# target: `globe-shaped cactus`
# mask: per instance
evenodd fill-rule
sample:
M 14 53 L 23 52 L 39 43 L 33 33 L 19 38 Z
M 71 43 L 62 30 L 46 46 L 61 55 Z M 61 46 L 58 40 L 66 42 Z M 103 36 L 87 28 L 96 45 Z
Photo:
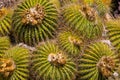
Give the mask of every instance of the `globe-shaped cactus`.
M 83 43 L 83 41 L 79 34 L 80 33 L 75 32 L 77 31 L 72 31 L 71 30 L 67 31 L 62 31 L 58 36 L 58 43 L 61 49 L 65 50 L 68 54 L 70 54 L 75 55 L 80 53 L 80 48 Z
M 38 43 L 39 41 L 48 39 L 54 36 L 54 31 L 56 30 L 57 24 L 57 11 L 55 7 L 50 1 L 46 0 L 26 0 L 26 1 L 21 3 L 14 12 L 13 17 L 13 29 L 15 38 L 17 42 L 23 42 L 29 45 L 34 45 Z
M 5 36 L 10 34 L 11 26 L 11 12 L 10 14 L 11 10 L 10 12 L 7 8 L 2 7 L 0 10 L 0 36 Z
M 120 20 L 119 19 L 117 20 L 112 20 L 107 22 L 107 28 L 106 26 L 107 32 L 107 34 L 109 38 L 112 43 L 112 44 L 116 49 L 120 51 Z
M 113 76 L 114 72 L 118 71 L 117 70 L 118 64 L 119 66 L 119 60 L 117 54 L 113 53 L 115 52 L 111 50 L 108 45 L 100 42 L 95 43 L 90 45 L 89 46 L 85 51 L 85 52 L 80 60 L 81 62 L 79 66 L 80 66 L 80 79 L 83 80 L 107 80 L 108 77 Z
M 2 80 L 27 80 L 27 79 L 29 75 L 28 74 L 29 70 L 28 72 L 29 60 L 29 51 L 28 50 L 21 47 L 15 46 L 17 47 L 14 47 L 6 51 L 5 55 L 2 56 L 2 58 L 0 58 L 0 64 L 1 62 L 0 67 L 0 77 L 4 79 L 0 79 Z
M 33 61 L 34 65 L 33 67 L 38 74 L 38 76 L 42 77 L 43 79 L 44 80 L 74 80 L 75 78 L 75 74 L 76 70 L 74 62 L 70 61 L 72 60 L 70 59 L 65 55 L 63 51 L 59 50 L 58 46 L 53 43 L 48 42 L 38 47 L 36 52 L 35 53 Z
M 4 52 L 10 48 L 10 41 L 8 37 L 0 37 L 0 57 L 4 54 L 6 53 Z
M 77 4 L 72 4 L 70 5 L 69 5 L 64 8 L 63 9 L 63 18 L 66 24 L 69 26 L 73 27 L 75 29 L 79 30 L 83 35 L 84 36 L 87 38 L 91 39 L 92 38 L 100 37 L 101 35 L 102 30 L 102 26 L 100 22 L 101 22 L 96 14 L 96 11 L 92 8 L 88 6 L 81 6 Z

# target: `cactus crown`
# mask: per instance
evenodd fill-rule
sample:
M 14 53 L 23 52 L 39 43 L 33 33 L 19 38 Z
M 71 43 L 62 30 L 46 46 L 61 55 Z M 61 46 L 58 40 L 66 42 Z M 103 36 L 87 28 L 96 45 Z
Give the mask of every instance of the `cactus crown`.
M 33 25 L 40 24 L 44 18 L 45 16 L 45 14 L 44 7 L 43 7 L 39 4 L 36 5 L 36 6 L 25 11 L 23 16 L 22 21 L 24 24 L 29 24 Z
M 15 70 L 16 66 L 14 62 L 11 58 L 8 59 L 0 58 L 0 73 L 1 73 L 6 77 L 8 77 L 10 74 L 11 73 Z
M 48 61 L 55 65 L 55 66 L 64 65 L 66 63 L 66 59 L 65 55 L 61 52 L 56 53 L 58 54 L 50 53 L 48 57 Z
M 99 68 L 101 73 L 105 76 L 107 77 L 111 76 L 115 67 L 115 62 L 113 58 L 108 56 L 103 56 L 99 61 L 97 64 L 98 68 Z

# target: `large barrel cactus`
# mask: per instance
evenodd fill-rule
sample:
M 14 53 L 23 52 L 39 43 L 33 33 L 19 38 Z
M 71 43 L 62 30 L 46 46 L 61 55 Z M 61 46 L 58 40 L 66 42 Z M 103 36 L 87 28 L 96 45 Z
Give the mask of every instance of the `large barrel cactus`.
M 28 64 L 29 60 L 29 51 L 28 50 L 21 47 L 15 46 L 17 47 L 14 47 L 6 51 L 4 55 L 0 58 L 0 78 L 3 78 L 0 80 L 27 80 L 27 79 L 29 75 L 28 76 L 29 69 L 28 71 L 29 62 Z
M 52 2 L 51 2 L 47 0 L 26 0 L 26 1 L 21 3 L 14 12 L 13 19 L 13 29 L 15 38 L 17 41 L 18 42 L 23 42 L 29 45 L 34 45 L 39 42 L 39 41 L 48 39 L 54 36 L 54 33 L 56 29 L 57 25 L 57 15 L 58 17 L 57 11 L 55 7 Z
M 80 76 L 81 80 L 107 80 L 108 77 L 113 76 L 114 72 L 117 72 L 117 68 L 119 65 L 119 61 L 118 57 L 114 52 L 113 50 L 112 52 L 108 45 L 100 42 L 96 42 L 98 43 L 95 43 L 91 45 L 88 47 L 80 60 L 81 61 L 80 68 Z
M 60 50 L 59 50 L 58 46 L 53 43 L 48 42 L 38 47 L 33 60 L 34 65 L 33 67 L 40 77 L 44 79 L 42 80 L 74 80 L 75 78 L 75 74 L 76 70 L 75 65 L 71 60 L 72 59 L 70 59 Z

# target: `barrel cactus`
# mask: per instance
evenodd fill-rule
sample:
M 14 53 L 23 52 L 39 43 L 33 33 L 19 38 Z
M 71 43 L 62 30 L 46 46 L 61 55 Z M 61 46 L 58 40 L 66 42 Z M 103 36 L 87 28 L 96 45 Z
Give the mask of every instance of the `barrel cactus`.
M 10 12 L 12 11 L 4 7 L 3 6 L 0 10 L 0 36 L 5 36 L 10 34 L 11 26 L 11 16 L 12 16 Z
M 68 53 L 69 54 L 76 55 L 80 53 L 80 49 L 83 43 L 82 37 L 79 36 L 82 36 L 78 33 L 76 32 L 78 31 L 67 30 L 69 31 L 65 30 L 67 31 L 61 31 L 59 35 L 58 36 L 58 43 L 61 49 L 62 49 Z
M 47 0 L 26 0 L 26 1 L 21 3 L 14 12 L 13 17 L 13 30 L 15 38 L 17 42 L 23 42 L 29 45 L 34 45 L 43 40 L 49 39 L 50 38 L 54 36 L 54 33 L 56 29 L 57 25 L 57 15 L 58 17 L 57 11 L 53 3 Z
M 100 37 L 102 32 L 102 28 L 101 21 L 100 22 L 98 15 L 97 17 L 96 11 L 92 8 L 88 6 L 84 5 L 82 6 L 78 4 L 71 4 L 63 8 L 63 18 L 66 24 L 74 28 L 75 29 L 79 30 L 83 35 L 84 36 L 89 39 L 93 38 Z
M 70 61 L 72 60 L 66 56 L 63 51 L 59 50 L 58 46 L 53 43 L 48 42 L 38 47 L 33 60 L 34 65 L 33 67 L 38 74 L 40 76 L 44 79 L 42 80 L 74 80 L 75 78 L 75 74 L 76 70 L 74 62 Z
M 10 41 L 8 37 L 0 37 L 0 58 L 4 53 L 5 55 L 5 51 L 9 49 L 11 44 L 10 45 Z
M 90 45 L 89 46 L 85 51 L 85 52 L 80 60 L 81 62 L 80 66 L 79 64 L 80 68 L 80 76 L 81 80 L 107 80 L 108 77 L 113 76 L 114 72 L 118 71 L 117 70 L 118 65 L 119 67 L 119 61 L 118 56 L 114 53 L 115 52 L 111 50 L 108 45 L 100 42 L 95 43 Z
M 28 76 L 29 76 L 28 73 L 29 72 L 28 69 L 29 63 L 28 65 L 29 59 L 29 51 L 28 50 L 21 47 L 15 46 L 17 47 L 14 47 L 6 51 L 4 55 L 0 58 L 0 64 L 1 62 L 0 67 L 0 79 L 1 77 L 4 78 L 0 80 L 27 80 Z

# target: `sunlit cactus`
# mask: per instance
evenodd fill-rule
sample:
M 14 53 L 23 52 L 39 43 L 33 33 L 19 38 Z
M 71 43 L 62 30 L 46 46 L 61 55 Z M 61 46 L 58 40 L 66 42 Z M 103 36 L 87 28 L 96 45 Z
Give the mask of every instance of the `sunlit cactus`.
M 76 4 L 72 4 L 67 6 L 63 9 L 63 19 L 66 21 L 64 22 L 68 24 L 67 25 L 71 26 L 75 29 L 79 30 L 83 35 L 84 36 L 87 38 L 92 39 L 90 38 L 100 37 L 102 32 L 102 28 L 101 21 L 100 22 L 98 15 L 97 17 L 96 11 L 92 8 L 88 6 L 84 5 L 83 6 Z
M 117 55 L 116 55 L 114 51 L 112 51 L 108 45 L 100 42 L 95 43 L 90 45 L 89 46 L 85 51 L 85 52 L 80 60 L 81 63 L 79 64 L 80 68 L 80 79 L 83 80 L 107 80 L 108 77 L 113 76 L 113 73 L 117 71 L 117 67 L 119 66 L 119 60 Z
M 49 39 L 50 38 L 54 36 L 54 31 L 56 30 L 57 24 L 57 11 L 55 7 L 52 3 L 47 0 L 26 0 L 26 1 L 21 3 L 14 12 L 13 19 L 13 29 L 15 38 L 17 41 L 18 42 L 23 42 L 29 45 L 34 45 L 43 40 Z
M 116 49 L 120 51 L 120 20 L 119 19 L 117 20 L 111 20 L 107 22 L 107 29 L 106 27 L 107 31 L 107 34 L 109 38 L 112 43 L 113 46 L 117 48 Z
M 75 55 L 80 54 L 80 48 L 83 44 L 83 40 L 80 34 L 78 33 L 76 32 L 78 31 L 67 30 L 69 31 L 65 30 L 67 31 L 61 31 L 61 32 L 58 36 L 58 43 L 61 49 L 62 49 L 68 53 L 69 54 Z
M 11 44 L 10 45 L 10 41 L 8 37 L 0 37 L 0 58 L 4 53 L 5 55 L 5 51 L 9 49 Z
M 0 65 L 0 74 L 3 79 L 1 80 L 27 80 L 28 76 L 29 78 L 28 72 L 29 72 L 28 68 L 29 64 L 29 51 L 28 50 L 21 47 L 15 46 L 17 47 L 14 47 L 6 51 L 5 56 L 4 54 L 0 60 L 1 64 Z
M 48 42 L 38 47 L 36 53 L 35 51 L 34 55 L 35 53 L 33 61 L 34 65 L 33 67 L 37 73 L 38 73 L 39 77 L 43 78 L 43 80 L 74 80 L 75 78 L 75 74 L 76 70 L 75 65 L 71 60 L 72 59 L 70 59 L 65 55 L 63 51 L 59 50 L 58 46 L 53 43 Z

